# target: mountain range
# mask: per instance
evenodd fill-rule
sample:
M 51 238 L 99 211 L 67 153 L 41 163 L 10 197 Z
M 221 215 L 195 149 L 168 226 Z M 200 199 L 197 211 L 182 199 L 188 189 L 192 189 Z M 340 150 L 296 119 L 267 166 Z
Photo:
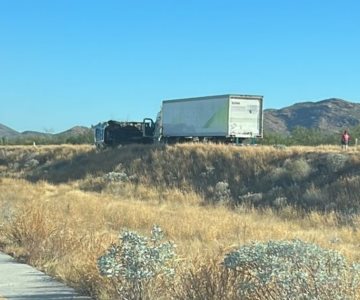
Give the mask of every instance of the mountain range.
M 27 131 L 21 132 L 21 133 L 6 126 L 2 124 L 0 124 L 0 137 L 12 138 L 25 137 L 62 137 L 67 138 L 69 137 L 83 135 L 88 134 L 92 132 L 92 129 L 84 126 L 77 126 L 73 127 L 70 129 L 56 134 L 48 133 L 33 131 Z
M 270 109 L 264 110 L 264 128 L 265 132 L 271 132 L 275 133 L 288 134 L 296 127 L 312 128 L 321 130 L 328 133 L 338 132 L 348 128 L 354 127 L 360 124 L 360 103 L 353 103 L 342 99 L 332 98 L 316 102 L 300 102 L 285 108 L 277 109 Z
M 296 127 L 301 126 L 301 127 L 318 129 L 328 133 L 337 132 L 360 125 L 360 104 L 351 102 L 337 98 L 332 98 L 314 102 L 300 102 L 290 106 L 279 109 L 264 109 L 264 132 L 277 133 L 287 135 Z M 93 129 L 82 126 L 76 126 L 66 131 L 55 134 L 32 131 L 18 132 L 0 123 L 0 137 L 5 137 L 9 138 L 25 136 L 44 136 L 65 137 L 78 136 L 84 134 L 90 134 Z

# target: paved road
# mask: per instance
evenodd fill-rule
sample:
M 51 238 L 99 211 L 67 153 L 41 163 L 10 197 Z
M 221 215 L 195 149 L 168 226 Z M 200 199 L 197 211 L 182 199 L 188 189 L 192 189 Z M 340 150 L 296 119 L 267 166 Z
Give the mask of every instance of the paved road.
M 10 256 L 0 252 L 0 298 L 21 300 L 68 300 L 72 299 L 81 300 L 88 300 L 92 298 L 81 296 L 76 293 L 74 289 L 70 288 L 39 271 L 28 265 L 19 263 L 17 262 Z

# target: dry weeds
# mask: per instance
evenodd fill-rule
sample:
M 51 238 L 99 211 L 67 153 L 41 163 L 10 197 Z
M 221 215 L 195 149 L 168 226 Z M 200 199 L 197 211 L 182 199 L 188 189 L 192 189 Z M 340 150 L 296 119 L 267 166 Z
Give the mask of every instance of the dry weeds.
M 98 154 L 90 147 L 69 146 L 43 147 L 36 149 L 29 147 L 1 147 L 0 151 L 5 159 L 6 171 L 0 179 L 0 243 L 5 251 L 12 254 L 84 292 L 101 299 L 111 298 L 113 291 L 110 283 L 100 276 L 96 267 L 96 260 L 110 244 L 116 240 L 119 232 L 125 228 L 147 235 L 153 224 L 157 224 L 164 230 L 167 237 L 176 243 L 177 251 L 182 263 L 175 284 L 177 296 L 186 295 L 186 286 L 181 286 L 192 271 L 194 283 L 198 281 L 198 293 L 208 289 L 222 295 L 219 286 L 201 286 L 204 282 L 224 284 L 224 279 L 218 271 L 218 263 L 223 254 L 237 246 L 253 241 L 299 239 L 341 252 L 352 262 L 360 261 L 358 246 L 360 242 L 360 234 L 357 228 L 360 221 L 360 216 L 352 217 L 351 223 L 339 224 L 339 215 L 333 212 L 323 213 L 314 211 L 304 214 L 289 206 L 278 209 L 267 208 L 257 209 L 243 205 L 231 209 L 224 205 L 206 205 L 206 195 L 198 192 L 187 182 L 183 172 L 211 163 L 220 165 L 239 156 L 250 163 L 241 169 L 255 173 L 253 162 L 258 169 L 266 170 L 269 160 L 284 160 L 308 153 L 339 153 L 338 147 L 293 147 L 281 150 L 270 147 L 238 147 L 218 145 L 178 145 L 174 147 L 166 147 L 165 158 L 159 156 L 164 154 L 163 149 L 154 149 L 146 147 L 111 150 Z M 37 157 L 47 157 L 48 164 L 71 161 L 66 170 L 77 167 L 77 155 L 92 155 L 95 159 L 87 166 L 91 171 L 73 179 L 54 184 L 44 181 L 31 182 L 17 177 L 29 176 L 26 170 L 18 176 L 13 176 L 18 170 L 9 171 L 9 164 L 20 161 L 27 153 L 36 153 Z M 139 180 L 105 184 L 97 175 L 113 169 L 122 163 L 127 172 L 132 170 Z M 182 184 L 162 184 L 159 179 L 167 177 L 165 165 L 170 168 L 175 181 L 182 180 Z M 351 152 L 354 162 L 359 162 L 354 148 Z M 90 187 L 97 184 L 102 188 L 95 193 Z M 112 156 L 112 165 L 107 160 L 99 167 L 100 161 Z M 147 171 L 143 161 L 148 161 L 152 169 Z M 177 160 L 181 161 L 177 166 L 166 165 Z M 234 176 L 245 176 L 230 169 Z

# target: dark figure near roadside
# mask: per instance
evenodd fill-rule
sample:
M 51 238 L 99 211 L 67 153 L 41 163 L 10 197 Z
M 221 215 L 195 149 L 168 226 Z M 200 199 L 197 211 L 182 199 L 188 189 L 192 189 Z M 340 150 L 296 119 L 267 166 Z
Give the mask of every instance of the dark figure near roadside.
M 342 135 L 341 140 L 342 149 L 348 150 L 349 140 L 350 142 L 350 136 L 347 130 L 345 130 Z

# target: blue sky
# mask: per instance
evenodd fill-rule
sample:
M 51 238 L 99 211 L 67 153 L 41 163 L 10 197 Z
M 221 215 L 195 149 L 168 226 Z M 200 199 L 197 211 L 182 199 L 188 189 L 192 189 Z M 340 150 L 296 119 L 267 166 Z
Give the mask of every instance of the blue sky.
M 140 120 L 145 117 L 155 118 L 163 100 L 199 96 L 233 93 L 263 95 L 266 108 L 280 108 L 304 101 L 317 101 L 332 97 L 342 98 L 354 102 L 360 102 L 360 2 L 355 0 L 206 0 L 153 0 L 149 1 L 129 0 L 125 1 L 57 0 L 0 0 L 0 123 L 19 131 L 30 130 L 60 132 L 76 125 L 88 126 L 111 119 L 120 120 Z

